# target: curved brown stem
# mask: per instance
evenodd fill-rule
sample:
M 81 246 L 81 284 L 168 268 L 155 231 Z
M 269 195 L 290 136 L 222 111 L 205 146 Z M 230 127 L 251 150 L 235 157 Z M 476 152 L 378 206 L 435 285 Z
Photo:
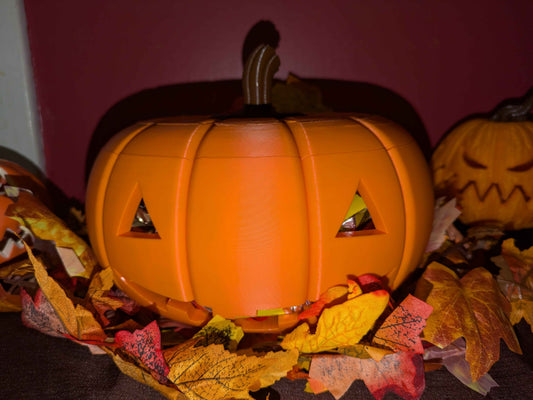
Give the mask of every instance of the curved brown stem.
M 245 105 L 266 105 L 271 104 L 271 92 L 273 76 L 279 68 L 280 64 L 279 58 L 272 47 L 268 45 L 260 45 L 253 51 L 247 60 L 244 68 L 242 81 L 244 101 Z
M 490 119 L 497 122 L 516 122 L 523 121 L 527 120 L 533 108 L 533 88 L 524 96 L 524 100 L 520 104 L 516 104 L 506 105 L 496 110 Z

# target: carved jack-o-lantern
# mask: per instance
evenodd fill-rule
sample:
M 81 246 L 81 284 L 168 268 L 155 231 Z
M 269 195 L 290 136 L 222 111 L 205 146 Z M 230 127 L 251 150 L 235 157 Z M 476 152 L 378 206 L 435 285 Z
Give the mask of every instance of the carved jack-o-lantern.
M 392 288 L 397 287 L 417 264 L 425 246 L 432 222 L 433 197 L 429 169 L 415 141 L 399 127 L 378 117 L 355 115 L 332 115 L 320 117 L 305 116 L 280 118 L 265 117 L 216 119 L 180 118 L 143 122 L 126 129 L 112 139 L 101 152 L 90 176 L 87 201 L 87 218 L 91 242 L 101 262 L 113 269 L 117 285 L 145 306 L 151 306 L 163 315 L 194 325 L 205 323 L 210 311 L 231 319 L 278 314 L 265 320 L 245 318 L 237 320 L 248 331 L 282 330 L 297 323 L 297 312 L 306 302 L 317 300 L 320 294 L 333 285 L 344 283 L 349 276 L 369 273 L 384 276 Z
M 20 238 L 29 240 L 32 234 L 19 224 L 16 220 L 5 215 L 9 207 L 16 199 L 19 190 L 27 190 L 38 196 L 46 202 L 45 187 L 35 176 L 28 171 L 17 164 L 6 160 L 0 160 L 0 264 L 10 260 L 25 252 L 25 248 Z
M 513 230 L 533 227 L 533 122 L 527 121 L 533 102 L 533 94 L 520 106 L 506 106 L 497 111 L 491 119 L 475 118 L 459 125 L 449 133 L 436 149 L 432 158 L 432 166 L 435 186 L 438 193 L 456 196 L 462 208 L 461 221 L 467 224 L 493 224 L 504 229 Z

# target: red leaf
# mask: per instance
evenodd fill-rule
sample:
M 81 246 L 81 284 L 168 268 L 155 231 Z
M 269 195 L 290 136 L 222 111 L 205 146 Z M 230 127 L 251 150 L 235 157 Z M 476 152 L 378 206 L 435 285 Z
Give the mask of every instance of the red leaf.
M 320 297 L 317 301 L 312 304 L 310 308 L 300 313 L 301 314 L 297 317 L 301 320 L 319 316 L 327 304 L 331 303 L 331 302 L 344 296 L 348 293 L 348 286 L 344 286 L 335 286 L 329 289 L 324 293 Z
M 359 276 L 356 278 L 357 282 L 360 286 L 364 294 L 365 293 L 380 290 L 386 290 L 385 286 L 380 278 L 370 274 L 365 274 Z
M 424 354 L 424 349 L 420 337 L 422 331 L 426 325 L 426 321 L 433 309 L 433 307 L 413 296 L 409 295 L 388 317 L 376 333 L 374 337 L 373 343 L 384 345 L 395 351 L 413 351 L 419 354 Z
M 21 318 L 24 325 L 30 328 L 37 330 L 42 333 L 52 336 L 63 337 L 68 334 L 68 331 L 56 313 L 52 305 L 44 295 L 41 289 L 38 289 L 34 301 L 26 291 L 22 290 L 21 293 L 22 311 Z
M 356 379 L 362 379 L 375 398 L 381 400 L 389 392 L 395 393 L 406 400 L 419 400 L 425 388 L 425 380 L 423 360 L 421 355 L 411 352 L 398 352 L 386 356 L 379 362 L 372 359 L 361 359 L 343 355 L 339 356 L 327 355 L 314 357 L 311 365 L 309 374 L 310 378 L 320 382 L 329 390 L 336 399 L 342 397 Z
M 154 377 L 161 383 L 167 382 L 167 376 L 169 372 L 169 368 L 163 356 L 161 348 L 161 337 L 159 328 L 155 320 L 141 330 L 136 330 L 132 333 L 125 331 L 120 331 L 116 333 L 115 338 L 116 343 L 130 354 L 136 357 L 148 368 Z

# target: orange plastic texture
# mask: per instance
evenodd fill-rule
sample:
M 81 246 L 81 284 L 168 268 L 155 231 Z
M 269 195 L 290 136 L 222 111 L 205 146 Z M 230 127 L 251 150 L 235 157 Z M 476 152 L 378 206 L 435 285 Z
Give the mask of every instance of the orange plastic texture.
M 384 276 L 392 289 L 396 288 L 416 266 L 422 255 L 432 226 L 433 196 L 429 168 L 414 140 L 398 126 L 377 117 L 354 115 L 331 116 L 216 120 L 184 119 L 146 122 L 123 131 L 103 149 L 93 169 L 88 186 L 87 217 L 90 239 L 101 262 L 113 269 L 118 285 L 133 298 L 166 316 L 193 325 L 205 324 L 211 313 L 237 320 L 247 331 L 280 331 L 297 323 L 297 317 L 289 312 L 309 301 L 314 301 L 329 287 L 344 283 L 348 277 L 369 273 Z M 375 230 L 357 232 L 348 238 L 336 236 L 356 192 L 362 196 L 373 219 Z M 142 199 L 158 233 L 132 232 L 131 223 Z M 237 319 L 241 317 L 255 317 L 260 310 L 287 309 L 289 314 L 270 317 L 266 320 Z

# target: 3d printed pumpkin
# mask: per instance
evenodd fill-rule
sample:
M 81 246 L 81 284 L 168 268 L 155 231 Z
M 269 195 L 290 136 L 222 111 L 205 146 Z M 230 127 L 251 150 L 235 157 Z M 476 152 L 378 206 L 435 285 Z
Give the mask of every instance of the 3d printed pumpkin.
M 13 203 L 19 189 L 27 190 L 38 196 L 44 201 L 46 201 L 45 188 L 43 184 L 31 173 L 19 165 L 13 162 L 5 160 L 0 160 L 0 264 L 10 260 L 24 253 L 25 249 L 20 237 L 28 240 L 31 234 L 22 228 L 18 222 L 6 215 L 9 206 Z
M 113 268 L 117 285 L 143 305 L 152 307 L 165 316 L 194 325 L 202 325 L 209 317 L 209 311 L 238 321 L 246 331 L 280 331 L 297 323 L 297 310 L 308 301 L 314 301 L 329 287 L 344 283 L 349 276 L 370 273 L 385 277 L 392 288 L 397 287 L 417 264 L 425 247 L 432 223 L 433 197 L 429 168 L 414 140 L 397 125 L 377 117 L 357 115 L 332 115 L 319 117 L 306 116 L 279 118 L 177 118 L 138 123 L 115 136 L 100 153 L 90 176 L 87 201 L 87 218 L 91 242 L 102 264 Z M 281 314 L 262 320 L 244 318 L 274 314 Z
M 478 118 L 469 120 L 459 125 L 448 134 L 435 150 L 432 159 L 434 182 L 437 193 L 457 197 L 458 203 L 462 208 L 461 221 L 467 225 L 482 224 L 492 224 L 507 230 L 515 230 L 533 227 L 533 122 L 527 120 L 533 105 L 533 91 L 522 104 L 506 106 L 497 111 L 490 119 Z

